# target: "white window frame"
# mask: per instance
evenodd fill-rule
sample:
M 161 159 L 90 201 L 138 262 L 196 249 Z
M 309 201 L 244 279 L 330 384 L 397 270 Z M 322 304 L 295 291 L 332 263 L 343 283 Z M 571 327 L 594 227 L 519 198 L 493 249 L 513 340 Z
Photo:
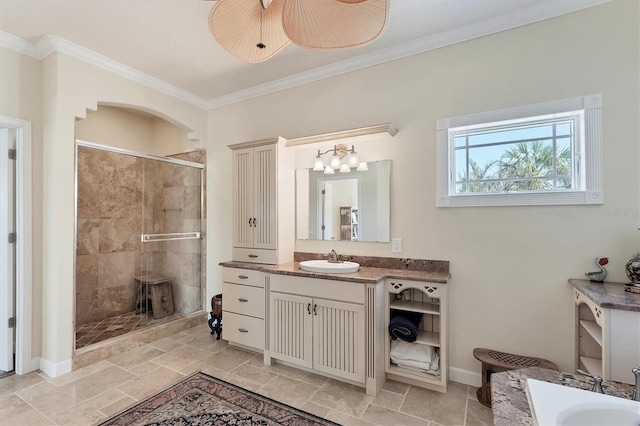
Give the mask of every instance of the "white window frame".
M 437 207 L 511 206 L 538 205 L 583 205 L 604 203 L 602 153 L 602 94 L 586 96 L 485 112 L 439 119 L 437 121 Z M 583 111 L 583 118 L 579 153 L 580 176 L 577 187 L 571 190 L 489 193 L 454 193 L 453 152 L 451 145 L 453 143 L 449 136 L 450 130 L 468 126 L 473 126 L 510 120 L 524 120 L 528 117 L 561 114 L 573 111 Z

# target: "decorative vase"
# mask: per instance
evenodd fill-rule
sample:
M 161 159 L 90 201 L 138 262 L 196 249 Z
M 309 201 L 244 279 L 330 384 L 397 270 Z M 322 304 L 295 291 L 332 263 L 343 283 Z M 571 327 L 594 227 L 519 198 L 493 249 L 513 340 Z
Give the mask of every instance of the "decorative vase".
M 640 253 L 637 254 L 626 263 L 625 270 L 627 276 L 631 282 L 636 283 L 640 283 Z

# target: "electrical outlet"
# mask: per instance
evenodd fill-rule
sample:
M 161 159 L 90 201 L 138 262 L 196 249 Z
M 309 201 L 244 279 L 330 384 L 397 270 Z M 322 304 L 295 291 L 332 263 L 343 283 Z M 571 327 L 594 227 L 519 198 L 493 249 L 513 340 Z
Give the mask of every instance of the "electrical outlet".
M 392 252 L 395 253 L 401 253 L 402 249 L 402 242 L 401 238 L 393 238 L 392 241 Z

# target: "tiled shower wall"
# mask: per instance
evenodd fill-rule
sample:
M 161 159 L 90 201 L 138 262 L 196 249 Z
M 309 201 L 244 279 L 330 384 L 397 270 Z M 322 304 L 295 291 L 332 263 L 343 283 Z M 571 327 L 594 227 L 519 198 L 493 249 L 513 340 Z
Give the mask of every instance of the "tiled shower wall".
M 173 278 L 174 307 L 177 314 L 183 315 L 199 310 L 201 306 L 201 271 L 200 240 L 140 243 L 141 233 L 166 233 L 195 231 L 200 229 L 200 170 L 193 168 L 96 149 L 78 147 L 78 180 L 76 283 L 76 326 L 133 311 L 135 307 L 137 289 L 136 276 L 151 273 Z
M 201 169 L 154 161 L 149 161 L 143 166 L 145 171 L 145 206 L 150 206 L 145 211 L 145 228 L 147 233 L 169 233 L 192 232 L 201 230 L 200 188 L 201 180 Z M 201 240 L 179 240 L 170 241 L 143 243 L 142 270 L 146 273 L 159 274 L 173 279 L 173 293 L 175 313 L 182 315 L 198 311 L 202 305 L 201 276 Z

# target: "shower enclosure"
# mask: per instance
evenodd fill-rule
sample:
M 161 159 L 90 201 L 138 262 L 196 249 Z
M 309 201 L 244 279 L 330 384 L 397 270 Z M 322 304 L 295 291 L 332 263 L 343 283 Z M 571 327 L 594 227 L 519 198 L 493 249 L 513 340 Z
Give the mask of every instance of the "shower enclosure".
M 75 313 L 76 349 L 149 326 L 165 322 L 203 310 L 204 265 L 203 256 L 204 193 L 203 188 L 204 165 L 196 162 L 126 151 L 82 141 L 76 141 L 76 236 Z

